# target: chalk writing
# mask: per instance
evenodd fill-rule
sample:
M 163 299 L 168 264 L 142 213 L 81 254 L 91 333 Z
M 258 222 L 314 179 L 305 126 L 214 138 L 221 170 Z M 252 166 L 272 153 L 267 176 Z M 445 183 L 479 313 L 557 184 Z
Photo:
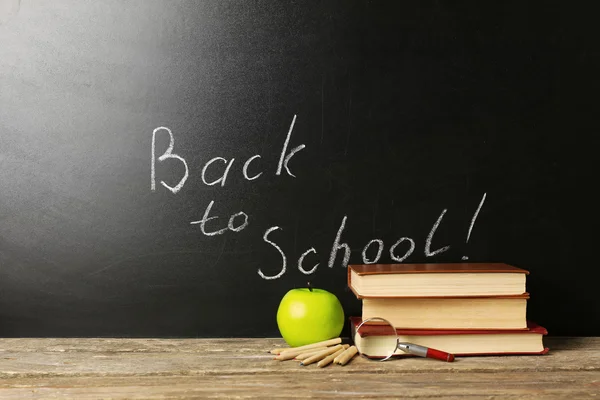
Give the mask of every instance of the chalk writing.
M 168 185 L 162 180 L 161 184 L 175 194 L 181 190 L 189 176 L 189 169 L 187 163 L 183 157 L 173 153 L 174 143 L 174 136 L 171 130 L 166 127 L 157 127 L 152 133 L 151 156 L 151 191 L 156 191 L 156 161 L 162 162 L 168 159 L 176 159 L 183 163 L 186 172 L 177 185 L 173 187 Z M 216 156 L 208 160 L 203 166 L 200 174 L 202 182 L 206 185 L 211 186 L 219 184 L 223 188 L 226 184 L 227 178 L 235 161 L 235 158 L 228 159 L 220 156 Z M 297 116 L 294 115 L 284 143 L 282 149 L 276 170 L 274 175 L 281 175 L 283 168 L 290 177 L 297 177 L 290 170 L 289 163 L 293 156 L 306 147 L 304 144 L 295 147 L 288 152 L 288 148 Z M 160 157 L 156 158 L 156 134 L 163 130 L 167 132 L 169 136 L 169 144 L 167 149 Z M 262 171 L 250 176 L 248 170 L 252 162 L 262 157 L 258 154 L 250 157 L 245 161 L 242 167 L 242 175 L 246 180 L 251 181 L 258 179 L 263 173 Z M 211 178 L 207 177 L 209 169 L 214 170 L 218 167 L 212 165 L 218 162 L 222 169 L 216 175 Z
M 363 263 L 366 264 L 373 264 L 378 262 L 382 254 L 383 249 L 384 245 L 383 241 L 379 239 L 373 239 L 363 248 L 362 255 Z M 369 260 L 367 257 L 367 252 L 369 248 L 372 244 L 377 244 L 377 252 L 376 256 L 373 260 Z
M 225 186 L 226 179 L 230 169 L 235 159 L 236 158 L 232 158 L 228 163 L 225 158 L 219 157 L 215 157 L 207 162 L 204 166 L 202 170 L 201 175 L 202 180 L 205 184 L 210 186 L 216 184 L 220 182 L 221 186 Z M 211 164 L 216 161 L 221 161 L 225 163 L 225 167 L 223 173 L 221 177 L 211 182 L 207 182 L 206 177 L 206 171 Z
M 185 174 L 175 186 L 170 186 L 161 180 L 161 184 L 175 195 L 182 189 L 189 175 L 188 165 L 183 157 L 173 153 L 175 139 L 172 132 L 168 127 L 158 127 L 152 133 L 151 156 L 151 191 L 156 191 L 156 164 L 170 159 L 178 160 L 185 166 Z M 223 234 L 227 232 L 240 233 L 250 224 L 250 216 L 243 211 L 230 214 L 226 224 L 220 221 L 220 216 L 211 214 L 216 202 L 212 199 L 206 207 L 201 220 L 191 221 L 190 225 L 199 225 L 201 234 L 210 237 Z M 209 186 L 219 185 L 224 188 L 236 159 L 217 156 L 209 159 L 203 166 L 200 175 L 202 183 Z M 262 267 L 257 270 L 258 275 L 264 280 L 275 280 L 286 274 L 289 256 L 276 241 L 282 239 L 274 233 L 284 230 L 278 226 L 272 226 L 264 231 L 263 241 L 276 251 L 281 260 L 276 273 L 266 273 Z M 344 215 L 334 236 L 329 255 L 327 266 L 332 269 L 337 261 L 340 266 L 346 267 L 349 263 L 352 251 L 350 245 L 342 239 L 349 216 Z M 290 169 L 289 162 L 297 153 L 306 148 L 304 143 L 288 150 L 298 115 L 294 115 L 283 144 L 275 174 L 280 176 L 284 170 L 290 177 L 296 177 Z M 389 258 L 395 262 L 403 262 L 414 253 L 416 246 L 415 240 L 407 236 L 402 236 L 389 247 Z M 362 249 L 362 263 L 373 264 L 380 262 L 386 245 L 384 240 L 376 238 L 367 242 Z M 432 257 L 450 250 L 450 244 L 432 250 L 434 236 L 448 210 L 444 208 L 431 228 L 423 246 L 425 257 Z M 265 170 L 260 164 L 261 155 L 257 154 L 248 158 L 243 164 L 241 170 L 243 178 L 252 182 L 262 176 Z M 317 262 L 310 267 L 304 265 L 309 256 L 318 258 L 319 253 L 315 247 L 309 247 L 297 257 L 297 268 L 302 274 L 309 275 L 316 272 L 321 263 Z M 169 136 L 169 145 L 161 156 L 156 157 L 156 135 L 164 130 Z M 486 199 L 485 192 L 471 220 L 466 240 L 468 244 L 475 223 Z M 463 260 L 469 259 L 466 255 Z
M 170 159 L 176 159 L 182 162 L 185 168 L 185 174 L 176 186 L 172 187 L 168 185 L 163 181 L 160 182 L 164 187 L 168 189 L 173 193 L 177 193 L 183 186 L 188 178 L 189 172 L 188 166 L 185 160 L 177 154 L 173 154 L 174 140 L 173 134 L 169 128 L 163 127 L 159 127 L 154 130 L 152 134 L 151 157 L 151 190 L 156 191 L 155 177 L 156 173 L 155 172 L 155 150 L 156 134 L 164 129 L 169 135 L 169 145 L 167 149 L 157 160 L 161 162 Z
M 424 250 L 425 256 L 429 257 L 434 256 L 443 252 L 449 250 L 450 246 L 446 246 L 434 251 L 430 251 L 433 237 L 445 214 L 447 210 L 445 208 L 440 215 L 438 219 L 433 226 L 427 237 Z
M 245 228 L 248 224 L 248 215 L 241 211 L 237 213 L 232 215 L 231 216 L 228 223 L 228 227 L 231 231 L 235 232 L 239 232 Z M 234 221 L 236 217 L 240 217 L 243 219 L 243 223 L 236 227 L 234 225 Z
M 484 193 L 479 205 L 472 218 L 469 228 L 466 240 L 466 243 L 468 243 L 470 238 L 473 227 L 480 211 L 485 201 L 487 193 Z M 468 256 L 463 256 L 462 259 L 464 260 L 468 260 Z
M 319 265 L 319 263 L 315 264 L 312 269 L 308 270 L 304 269 L 303 264 L 303 262 L 306 256 L 310 253 L 315 253 L 316 255 L 316 250 L 312 247 L 306 251 L 299 257 L 298 262 L 298 269 L 303 273 L 307 275 L 314 273 Z
M 305 148 L 304 144 L 298 146 L 291 150 L 289 154 L 286 157 L 285 155 L 289 141 L 291 137 L 292 131 L 294 127 L 297 115 L 294 115 L 293 119 L 288 132 L 283 148 L 276 173 L 276 175 L 281 175 L 282 165 L 290 176 L 295 177 L 291 172 L 288 167 L 288 163 L 290 160 L 296 153 Z
M 262 172 L 259 173 L 251 177 L 248 174 L 248 168 L 251 162 L 256 159 L 262 157 L 259 155 L 255 155 L 251 157 L 244 163 L 243 170 L 242 168 L 244 178 L 250 181 L 257 179 L 261 174 L 262 176 Z
M 332 269 L 337 253 L 340 249 L 344 249 L 344 256 L 342 264 L 346 266 L 349 262 L 350 256 L 351 251 L 349 245 L 346 243 L 340 243 L 341 235 L 345 227 L 345 223 L 347 219 L 347 216 L 344 216 L 341 223 L 340 228 L 339 228 L 331 250 L 328 266 Z
M 413 239 L 406 237 L 401 237 L 395 244 L 391 246 L 389 251 L 390 253 L 390 258 L 394 261 L 398 263 L 399 263 L 403 262 L 406 258 L 412 254 L 415 248 L 415 243 Z M 395 250 L 397 246 L 406 241 L 410 242 L 410 246 L 409 248 L 402 257 L 398 257 L 395 253 Z
M 215 231 L 206 231 L 206 223 L 209 221 L 214 220 L 218 218 L 218 216 L 209 216 L 214 203 L 212 200 L 208 205 L 203 216 L 201 220 L 189 222 L 193 225 L 199 224 L 201 229 L 202 233 L 207 236 L 213 236 L 222 234 L 229 230 L 233 232 L 239 232 L 245 228 L 249 224 L 248 220 L 249 216 L 245 213 L 241 211 L 237 213 L 230 216 L 227 226 L 223 228 L 219 229 Z M 239 226 L 235 227 L 234 220 L 238 217 L 242 217 L 243 221 Z
M 348 217 L 344 216 L 336 235 L 330 252 L 329 265 L 330 268 L 334 266 L 339 251 L 344 250 L 341 266 L 346 267 L 349 262 L 351 251 L 351 246 L 347 243 L 341 242 L 341 238 L 345 228 Z M 397 262 L 402 262 L 413 253 L 415 246 L 415 242 L 412 238 L 406 237 L 402 237 L 391 246 L 389 250 L 391 259 Z M 385 247 L 384 241 L 380 239 L 372 239 L 363 247 L 362 254 L 362 261 L 366 264 L 373 264 L 379 262 Z M 443 217 L 447 210 L 444 210 L 434 224 L 424 244 L 425 254 L 430 257 L 448 250 L 451 246 L 445 246 L 435 251 L 430 250 L 433 237 L 442 220 Z M 281 255 L 283 262 L 278 277 L 282 276 L 285 271 L 287 258 L 285 252 L 274 242 L 267 238 L 268 234 L 274 230 L 282 228 L 276 227 L 271 227 L 265 233 L 263 237 L 264 241 L 270 244 L 278 250 Z M 303 266 L 303 262 L 306 256 L 310 253 L 318 254 L 317 250 L 312 247 L 301 254 L 298 260 L 298 267 L 301 272 L 307 275 L 315 272 L 317 268 L 318 264 L 314 266 L 311 270 L 306 270 Z M 399 257 L 395 252 L 397 247 L 404 242 L 408 242 L 410 246 L 403 256 Z M 372 245 L 377 247 L 377 253 L 373 259 L 367 258 L 367 253 Z M 259 275 L 264 276 L 259 269 Z M 269 277 L 269 279 L 275 279 L 275 277 Z
M 280 254 L 282 258 L 282 264 L 280 272 L 276 275 L 272 276 L 268 276 L 263 273 L 261 269 L 258 269 L 258 273 L 263 279 L 270 280 L 280 278 L 286 271 L 286 258 L 285 254 L 281 248 L 274 242 L 268 239 L 268 235 L 272 232 L 276 230 L 280 230 L 281 228 L 275 226 L 270 228 L 265 232 L 263 236 L 263 240 L 273 246 Z

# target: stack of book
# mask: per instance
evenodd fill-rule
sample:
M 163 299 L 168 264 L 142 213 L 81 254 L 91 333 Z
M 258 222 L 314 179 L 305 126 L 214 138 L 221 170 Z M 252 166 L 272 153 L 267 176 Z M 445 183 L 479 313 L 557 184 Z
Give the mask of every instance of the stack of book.
M 371 327 L 361 327 L 360 332 L 354 332 L 363 319 L 378 317 L 387 320 L 396 328 L 396 333 L 401 342 L 408 342 L 445 351 L 460 356 L 475 355 L 522 354 L 545 354 L 549 350 L 543 346 L 543 336 L 547 334 L 546 329 L 527 319 L 526 311 L 529 295 L 526 290 L 527 270 L 501 263 L 445 263 L 441 264 L 377 264 L 348 266 L 348 286 L 362 302 L 362 315 L 350 318 L 354 342 L 360 352 L 374 356 L 386 357 L 388 349 L 377 347 L 384 343 L 378 336 L 389 334 L 382 331 L 375 324 Z M 396 350 L 398 356 L 404 353 L 400 350 Z

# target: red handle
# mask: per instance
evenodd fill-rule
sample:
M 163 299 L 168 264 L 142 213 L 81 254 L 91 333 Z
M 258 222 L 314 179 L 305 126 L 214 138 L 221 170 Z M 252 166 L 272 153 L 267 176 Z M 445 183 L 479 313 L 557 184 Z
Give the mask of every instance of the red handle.
M 438 350 L 429 348 L 427 350 L 426 357 L 431 358 L 437 359 L 443 361 L 452 362 L 455 358 L 453 354 Z

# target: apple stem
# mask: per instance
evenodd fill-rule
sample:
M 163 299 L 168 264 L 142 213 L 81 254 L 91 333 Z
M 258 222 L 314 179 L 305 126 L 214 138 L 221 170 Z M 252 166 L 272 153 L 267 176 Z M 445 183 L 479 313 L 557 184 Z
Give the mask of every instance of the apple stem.
M 307 285 L 310 292 L 314 291 L 313 290 L 312 286 L 311 286 L 310 282 L 307 282 Z

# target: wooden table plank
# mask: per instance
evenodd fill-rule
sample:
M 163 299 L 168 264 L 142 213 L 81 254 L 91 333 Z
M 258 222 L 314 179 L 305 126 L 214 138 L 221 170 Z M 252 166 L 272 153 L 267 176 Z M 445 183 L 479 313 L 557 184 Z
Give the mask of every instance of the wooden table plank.
M 574 399 L 591 398 L 599 394 L 598 372 L 568 372 L 557 374 L 496 373 L 492 375 L 485 373 L 472 373 L 465 376 L 452 373 L 438 373 L 434 374 L 412 373 L 392 375 L 386 374 L 359 373 L 342 375 L 325 372 L 319 375 L 306 375 L 301 378 L 279 374 L 265 374 L 259 378 L 251 375 L 169 376 L 159 378 L 146 376 L 118 377 L 94 377 L 18 379 L 10 383 L 0 382 L 0 399 L 44 398 L 52 396 L 69 399 L 87 399 L 104 398 L 121 399 L 142 398 L 146 399 L 227 397 L 234 398 L 413 398 L 421 399 L 446 398 L 479 398 L 560 399 L 570 398 Z
M 164 399 L 226 397 L 231 398 L 417 398 L 531 398 L 592 398 L 600 395 L 600 338 L 547 338 L 544 342 L 552 351 L 544 356 L 464 357 L 453 363 L 417 358 L 378 362 L 357 357 L 347 366 L 331 365 L 322 369 L 312 365 L 303 367 L 294 361 L 275 361 L 267 350 L 284 345 L 280 339 L 0 339 L 0 399 L 41 398 L 89 399 L 96 398 L 131 399 L 139 398 Z

